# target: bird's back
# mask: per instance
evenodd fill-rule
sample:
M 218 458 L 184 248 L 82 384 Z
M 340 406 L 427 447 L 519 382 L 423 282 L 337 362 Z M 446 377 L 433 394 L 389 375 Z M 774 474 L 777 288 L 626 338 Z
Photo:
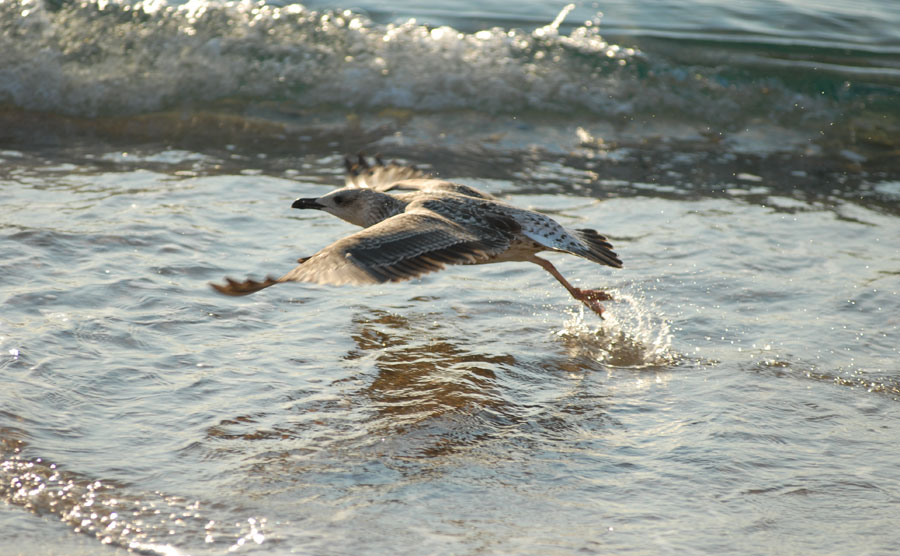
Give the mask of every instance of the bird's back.
M 510 252 L 496 258 L 499 260 L 520 260 L 524 256 L 546 250 L 561 251 L 580 256 L 597 263 L 620 268 L 622 264 L 606 237 L 591 229 L 568 229 L 545 214 L 513 206 L 494 199 L 480 199 L 448 192 L 438 193 L 419 193 L 408 206 L 406 210 L 414 210 L 418 207 L 423 207 L 463 226 L 480 227 L 487 225 L 489 230 L 494 230 L 498 233 L 511 234 L 514 238 L 510 245 Z

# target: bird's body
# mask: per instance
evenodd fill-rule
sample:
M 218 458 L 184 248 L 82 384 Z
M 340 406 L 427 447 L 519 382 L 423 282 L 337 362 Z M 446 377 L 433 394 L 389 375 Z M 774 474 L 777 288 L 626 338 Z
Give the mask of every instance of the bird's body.
M 602 314 L 601 300 L 610 299 L 603 291 L 574 289 L 549 262 L 536 256 L 538 252 L 547 250 L 571 253 L 601 264 L 619 268 L 623 265 L 605 237 L 590 229 L 569 230 L 546 215 L 512 206 L 474 188 L 428 177 L 416 169 L 392 164 L 370 166 L 361 157 L 358 164 L 348 163 L 347 186 L 316 199 L 298 199 L 291 207 L 324 210 L 364 229 L 339 240 L 310 257 L 300 259 L 300 265 L 282 277 L 239 282 L 226 278 L 226 285 L 211 284 L 219 292 L 229 295 L 245 295 L 281 282 L 295 281 L 337 285 L 348 284 L 371 284 L 405 280 L 444 268 L 448 264 L 480 264 L 515 261 L 533 262 L 545 268 L 575 297 L 597 313 Z

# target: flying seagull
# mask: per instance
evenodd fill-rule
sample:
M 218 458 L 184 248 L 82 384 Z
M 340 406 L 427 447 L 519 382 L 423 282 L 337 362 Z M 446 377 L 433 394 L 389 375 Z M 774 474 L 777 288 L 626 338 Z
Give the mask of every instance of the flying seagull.
M 226 277 L 224 285 L 210 283 L 215 290 L 225 295 L 240 296 L 249 294 L 279 283 L 292 281 L 336 285 L 354 284 L 358 285 L 402 281 L 442 269 L 449 264 L 478 264 L 525 261 L 540 265 L 562 284 L 572 296 L 602 317 L 603 308 L 599 302 L 612 299 L 603 291 L 577 288 L 571 285 L 549 261 L 535 255 L 542 251 L 567 252 L 603 265 L 621 269 L 622 264 L 606 237 L 591 229 L 567 229 L 546 215 L 512 206 L 472 187 L 433 178 L 414 167 L 383 163 L 379 158 L 373 165 L 360 156 L 357 162 L 347 159 L 346 185 L 318 198 L 300 198 L 293 202 L 292 208 L 322 210 L 363 229 L 335 242 L 309 257 L 301 258 L 297 267 L 279 278 L 268 277 L 261 281 L 249 279 L 241 282 Z

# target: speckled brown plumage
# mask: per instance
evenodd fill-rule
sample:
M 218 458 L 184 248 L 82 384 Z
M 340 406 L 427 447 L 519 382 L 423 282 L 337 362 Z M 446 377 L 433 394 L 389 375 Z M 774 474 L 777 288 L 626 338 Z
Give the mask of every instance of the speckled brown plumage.
M 623 265 L 606 237 L 591 229 L 567 229 L 546 215 L 512 206 L 471 187 L 426 177 L 420 170 L 395 164 L 385 165 L 379 161 L 372 167 L 361 156 L 358 162 L 348 161 L 347 186 L 315 199 L 299 199 L 291 205 L 295 208 L 323 210 L 364 228 L 337 241 L 310 257 L 300 259 L 298 266 L 279 278 L 269 277 L 262 281 L 248 280 L 240 282 L 227 278 L 224 285 L 212 284 L 213 288 L 223 294 L 237 296 L 246 295 L 278 283 L 294 281 L 336 285 L 351 284 L 371 284 L 406 280 L 444 268 L 447 264 L 480 264 L 513 261 L 533 262 L 548 271 L 577 299 L 599 314 L 603 311 L 598 301 L 610 299 L 604 292 L 574 288 L 548 261 L 535 255 L 544 250 L 567 252 L 607 266 L 619 268 Z

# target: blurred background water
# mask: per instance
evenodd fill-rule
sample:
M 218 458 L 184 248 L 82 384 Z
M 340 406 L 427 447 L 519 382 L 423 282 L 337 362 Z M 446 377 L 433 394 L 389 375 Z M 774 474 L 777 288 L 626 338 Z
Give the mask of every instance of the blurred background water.
M 789 553 L 892 554 L 900 541 L 895 522 L 900 508 L 900 364 L 900 6 L 892 0 L 703 2 L 406 2 L 80 2 L 0 1 L 0 518 L 0 554 L 192 554 L 257 553 L 344 554 Z M 358 288 L 288 284 L 236 300 L 216 295 L 206 284 L 229 276 L 276 274 L 352 230 L 333 217 L 290 210 L 293 198 L 319 195 L 342 182 L 342 157 L 362 151 L 415 165 L 609 236 L 626 265 L 620 272 L 567 256 L 550 257 L 576 283 L 613 292 L 605 322 L 583 312 L 545 272 L 528 264 L 458 267 L 408 283 Z

